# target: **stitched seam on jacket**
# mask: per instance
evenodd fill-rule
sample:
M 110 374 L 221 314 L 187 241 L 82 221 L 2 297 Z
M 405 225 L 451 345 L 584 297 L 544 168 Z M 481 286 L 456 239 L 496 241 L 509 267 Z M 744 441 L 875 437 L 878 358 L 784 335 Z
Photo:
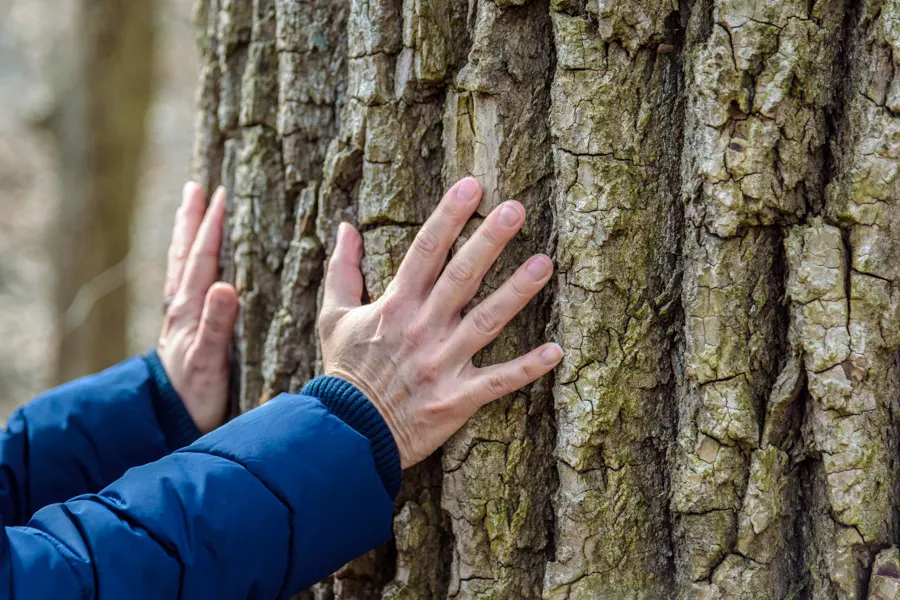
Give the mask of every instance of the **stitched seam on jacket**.
M 248 467 L 232 456 L 211 450 L 205 450 L 193 449 L 188 447 L 177 451 L 180 453 L 185 453 L 202 454 L 212 456 L 229 461 L 239 466 L 255 478 L 280 502 L 284 505 L 290 517 L 288 521 L 289 531 L 289 539 L 286 572 L 278 592 L 277 598 L 285 598 L 285 588 L 292 574 L 294 538 L 294 520 L 295 514 L 289 502 L 266 482 L 252 471 Z
M 80 522 L 74 515 L 66 504 L 61 504 L 60 508 L 76 529 L 84 544 L 87 551 L 92 574 L 93 584 L 93 588 L 95 592 L 99 589 L 98 581 L 98 576 L 95 558 L 93 554 L 92 549 L 85 531 Z
M 81 589 L 81 598 L 84 600 L 91 600 L 92 596 L 89 593 L 89 589 L 85 586 L 83 581 L 74 565 L 73 558 L 74 558 L 66 547 L 61 544 L 50 535 L 38 529 L 25 527 L 29 532 L 48 541 L 60 554 L 66 564 L 72 572 L 74 579 L 78 582 Z

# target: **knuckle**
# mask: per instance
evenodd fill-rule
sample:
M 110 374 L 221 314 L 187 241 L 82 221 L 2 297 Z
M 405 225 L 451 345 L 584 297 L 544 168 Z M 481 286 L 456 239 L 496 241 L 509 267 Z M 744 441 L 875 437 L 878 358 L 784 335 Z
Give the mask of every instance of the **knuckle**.
M 191 250 L 190 255 L 196 259 L 218 259 L 219 252 L 218 248 L 214 248 L 204 244 L 196 244 L 194 248 Z
M 536 377 L 536 369 L 531 368 L 534 366 L 531 361 L 521 361 L 523 362 L 519 365 L 519 369 L 521 381 L 528 382 L 533 381 Z
M 401 314 L 404 308 L 404 303 L 403 299 L 399 294 L 392 292 L 386 292 L 379 301 L 382 315 L 386 317 L 394 317 Z
M 177 294 L 168 308 L 167 315 L 174 318 L 179 318 L 187 315 L 192 312 L 192 307 L 183 294 Z
M 487 379 L 487 387 L 490 394 L 495 399 L 507 394 L 511 389 L 506 376 L 501 373 L 496 373 L 490 375 Z
M 481 230 L 481 235 L 489 245 L 494 246 L 504 243 L 504 237 L 499 233 L 492 227 L 486 224 Z
M 471 265 L 466 261 L 458 257 L 455 260 L 451 261 L 446 270 L 447 277 L 453 282 L 457 284 L 467 284 L 474 278 L 474 271 Z
M 473 324 L 476 330 L 481 334 L 487 337 L 495 337 L 499 332 L 499 321 L 496 312 L 490 307 L 483 303 L 473 310 Z
M 427 323 L 421 321 L 417 321 L 409 325 L 405 332 L 405 345 L 410 348 L 419 348 L 423 346 L 427 340 L 429 331 Z
M 528 283 L 521 277 L 514 276 L 510 281 L 510 286 L 513 293 L 517 298 L 522 298 L 529 297 L 531 294 Z
M 173 240 L 173 243 L 169 246 L 167 254 L 169 261 L 180 261 L 186 258 L 187 254 L 187 251 L 183 244 L 176 244 Z
M 414 242 L 413 247 L 420 255 L 427 257 L 434 256 L 439 246 L 438 240 L 435 234 L 428 228 L 422 228 L 417 235 Z
M 441 366 L 438 360 L 431 359 L 425 359 L 416 366 L 415 373 L 415 378 L 418 383 L 434 383 L 439 377 Z

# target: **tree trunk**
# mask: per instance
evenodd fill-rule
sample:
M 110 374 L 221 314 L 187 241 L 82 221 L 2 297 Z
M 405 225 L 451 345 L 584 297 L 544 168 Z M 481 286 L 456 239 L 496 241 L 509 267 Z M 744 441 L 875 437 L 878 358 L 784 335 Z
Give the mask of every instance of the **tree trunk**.
M 478 359 L 487 364 L 511 358 L 552 337 L 567 353 L 555 375 L 484 409 L 434 457 L 406 474 L 394 522 L 395 543 L 353 562 L 304 596 L 319 599 L 833 599 L 900 598 L 900 426 L 900 306 L 900 75 L 899 2 L 880 0 L 324 0 L 200 0 L 198 10 L 203 56 L 195 171 L 207 188 L 224 181 L 231 192 L 226 271 L 240 290 L 237 403 L 242 411 L 299 386 L 316 372 L 315 314 L 323 270 L 339 220 L 351 220 L 364 231 L 366 289 L 371 299 L 383 292 L 417 229 L 450 183 L 467 174 L 478 177 L 487 191 L 467 234 L 503 199 L 518 198 L 530 212 L 526 226 L 485 281 L 486 294 L 532 252 L 550 252 L 559 264 L 554 284 Z
M 156 0 L 79 0 L 77 26 L 57 66 L 55 106 L 47 122 L 58 140 L 61 200 L 54 240 L 56 276 L 55 302 L 58 345 L 55 378 L 60 383 L 110 366 L 127 357 L 129 278 L 127 259 L 131 245 L 131 227 L 145 141 L 146 120 L 152 97 L 153 83 Z

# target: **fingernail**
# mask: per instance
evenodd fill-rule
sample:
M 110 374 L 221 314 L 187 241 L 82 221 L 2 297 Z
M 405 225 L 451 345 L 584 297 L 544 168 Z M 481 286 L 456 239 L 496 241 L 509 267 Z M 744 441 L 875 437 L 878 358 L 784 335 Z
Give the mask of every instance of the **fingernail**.
M 190 201 L 192 189 L 195 185 L 194 182 L 189 182 L 184 185 L 182 196 L 182 206 L 188 205 Z
M 526 271 L 533 280 L 539 281 L 546 277 L 552 268 L 552 264 L 549 258 L 543 255 L 539 255 L 532 258 L 526 266 Z
M 481 188 L 479 184 L 474 178 L 467 178 L 462 180 L 458 186 L 456 192 L 456 197 L 457 201 L 467 204 L 475 198 Z
M 511 203 L 507 202 L 502 205 L 499 214 L 499 223 L 505 227 L 510 227 L 514 226 L 519 222 L 521 214 L 517 208 Z
M 562 357 L 563 352 L 559 345 L 554 343 L 543 349 L 540 354 L 541 360 L 546 364 L 556 364 Z

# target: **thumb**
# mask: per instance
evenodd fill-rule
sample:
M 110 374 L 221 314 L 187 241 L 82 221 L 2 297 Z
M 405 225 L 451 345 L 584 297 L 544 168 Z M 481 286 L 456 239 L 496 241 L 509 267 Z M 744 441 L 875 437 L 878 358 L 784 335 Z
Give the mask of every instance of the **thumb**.
M 340 223 L 335 249 L 329 261 L 324 287 L 323 308 L 329 310 L 351 309 L 360 306 L 364 283 L 360 267 L 363 251 L 362 237 L 358 231 L 351 225 L 347 223 Z

